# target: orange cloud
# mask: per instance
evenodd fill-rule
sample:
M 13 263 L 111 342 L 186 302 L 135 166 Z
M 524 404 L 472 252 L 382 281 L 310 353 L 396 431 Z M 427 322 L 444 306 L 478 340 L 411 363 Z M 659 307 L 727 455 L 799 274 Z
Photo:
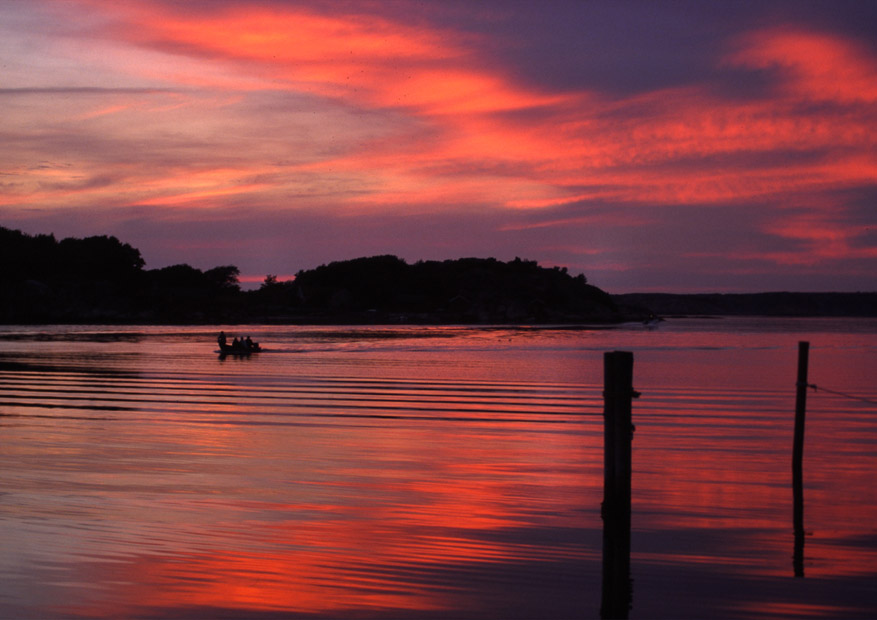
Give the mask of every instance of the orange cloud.
M 823 33 L 785 28 L 761 30 L 742 38 L 741 49 L 729 57 L 728 63 L 758 69 L 779 69 L 783 87 L 791 94 L 809 101 L 831 101 L 841 103 L 877 103 L 877 62 L 869 56 L 867 51 L 844 39 Z
M 877 247 L 856 247 L 855 240 L 865 235 L 866 231 L 835 220 L 829 213 L 818 211 L 795 216 L 790 216 L 771 222 L 765 226 L 765 231 L 783 238 L 803 242 L 807 249 L 806 253 L 778 252 L 770 252 L 760 255 L 781 264 L 813 265 L 828 259 L 853 258 L 877 258 Z
M 266 188 L 266 184 L 252 182 L 242 178 L 247 171 L 239 169 L 213 169 L 204 171 L 181 171 L 171 178 L 154 181 L 148 184 L 148 195 L 130 204 L 137 205 L 147 205 L 166 206 L 199 203 L 209 206 L 214 199 L 239 194 L 249 194 Z M 248 175 L 251 179 L 258 172 L 250 170 Z

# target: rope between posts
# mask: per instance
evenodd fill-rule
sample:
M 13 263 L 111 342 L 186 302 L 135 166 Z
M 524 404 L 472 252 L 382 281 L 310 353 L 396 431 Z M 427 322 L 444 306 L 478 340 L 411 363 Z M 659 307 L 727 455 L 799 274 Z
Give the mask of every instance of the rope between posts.
M 870 399 L 837 391 L 822 387 L 816 385 L 816 384 L 809 383 L 806 385 L 816 391 L 822 390 L 821 391 L 829 393 L 851 399 L 856 400 L 870 404 L 877 405 L 877 401 Z

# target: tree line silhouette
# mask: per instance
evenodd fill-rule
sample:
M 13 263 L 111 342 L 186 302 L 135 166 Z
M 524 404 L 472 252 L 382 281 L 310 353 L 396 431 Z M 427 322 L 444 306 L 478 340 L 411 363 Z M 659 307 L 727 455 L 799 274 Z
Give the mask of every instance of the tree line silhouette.
M 419 261 L 411 265 L 396 256 L 383 255 L 330 263 L 307 271 L 299 271 L 292 282 L 278 282 L 269 275 L 256 295 L 264 310 L 279 301 L 279 307 L 296 308 L 301 315 L 318 322 L 321 316 L 336 318 L 346 317 L 347 321 L 433 323 L 547 323 L 592 321 L 611 322 L 626 318 L 607 293 L 588 283 L 583 275 L 571 277 L 565 268 L 544 268 L 533 261 L 517 259 L 505 262 L 492 258 L 468 258 L 440 261 Z
M 204 271 L 185 264 L 146 271 L 140 251 L 112 236 L 94 236 L 81 239 L 68 237 L 58 242 L 52 234 L 29 235 L 17 230 L 0 227 L 0 264 L 6 279 L 5 293 L 0 302 L 0 323 L 173 321 L 208 319 L 212 310 L 233 309 L 241 292 L 238 283 L 239 270 L 233 266 L 223 266 Z
M 536 261 L 517 259 L 505 262 L 492 258 L 467 258 L 409 263 L 391 254 L 334 262 L 298 272 L 293 280 L 281 281 L 269 274 L 257 290 L 241 291 L 238 268 L 231 264 L 203 270 L 184 264 L 148 270 L 139 250 L 111 236 L 57 239 L 51 234 L 30 235 L 0 226 L 0 267 L 5 278 L 0 301 L 0 323 L 242 323 L 253 322 L 320 323 L 382 323 L 569 324 L 642 320 L 654 314 L 665 315 L 877 316 L 877 292 L 858 293 L 652 294 L 611 295 L 588 283 L 584 275 L 571 276 L 564 267 L 540 267 Z
M 589 284 L 583 274 L 572 278 L 564 267 L 545 268 L 530 260 L 504 261 L 476 258 L 408 263 L 398 257 L 387 255 L 341 261 L 298 272 L 293 280 L 281 281 L 269 274 L 257 291 L 241 291 L 237 266 L 220 266 L 204 271 L 186 264 L 147 270 L 140 251 L 110 235 L 56 240 L 54 235 L 30 235 L 0 226 L 0 262 L 7 279 L 6 293 L 0 302 L 0 323 L 80 322 L 249 322 L 376 323 L 399 322 L 426 323 L 512 323 L 613 322 L 631 319 L 631 311 L 618 308 L 609 294 Z

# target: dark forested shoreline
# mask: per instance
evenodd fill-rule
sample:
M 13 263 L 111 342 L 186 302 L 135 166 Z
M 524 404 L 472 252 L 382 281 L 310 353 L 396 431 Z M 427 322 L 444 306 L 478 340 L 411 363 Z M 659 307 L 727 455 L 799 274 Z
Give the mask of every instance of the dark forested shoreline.
M 205 271 L 183 264 L 148 271 L 138 249 L 109 236 L 56 240 L 53 235 L 31 235 L 0 227 L 0 264 L 7 275 L 7 286 L 0 305 L 0 323 L 219 323 L 223 322 L 334 323 L 467 323 L 484 324 L 613 323 L 642 318 L 647 311 L 618 306 L 607 293 L 587 283 L 584 275 L 570 276 L 564 268 L 542 268 L 534 261 L 517 259 L 508 262 L 476 258 L 439 261 L 420 261 L 411 265 L 394 256 L 378 256 L 337 262 L 298 272 L 294 280 L 280 281 L 269 274 L 258 290 L 242 291 L 238 283 L 239 271 L 234 265 L 221 266 Z
M 55 240 L 53 235 L 30 235 L 0 226 L 0 262 L 6 281 L 0 303 L 0 324 L 81 323 L 230 323 L 375 324 L 403 323 L 424 324 L 564 324 L 615 323 L 647 319 L 651 316 L 707 315 L 877 316 L 877 293 L 771 293 L 744 295 L 698 295 L 642 294 L 611 295 L 588 283 L 584 275 L 570 276 L 565 268 L 545 268 L 530 260 L 501 261 L 491 258 L 465 258 L 453 260 L 408 262 L 390 255 L 344 260 L 297 273 L 294 280 L 280 281 L 270 274 L 256 291 L 244 291 L 239 287 L 239 268 L 229 264 L 204 271 L 185 264 L 147 270 L 139 250 L 110 236 Z

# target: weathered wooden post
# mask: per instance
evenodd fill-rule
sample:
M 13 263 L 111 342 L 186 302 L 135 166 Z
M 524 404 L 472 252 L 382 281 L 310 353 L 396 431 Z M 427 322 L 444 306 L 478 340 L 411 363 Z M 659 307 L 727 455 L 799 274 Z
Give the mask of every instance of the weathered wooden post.
M 631 490 L 631 446 L 634 427 L 632 423 L 631 401 L 635 394 L 632 385 L 633 356 L 631 352 L 615 351 L 604 353 L 604 498 L 602 506 L 603 530 L 603 582 L 601 608 L 601 618 L 627 618 L 631 602 L 630 561 Z
M 795 577 L 804 577 L 804 563 L 803 559 L 804 547 L 803 502 L 803 469 L 802 465 L 806 408 L 806 392 L 808 385 L 809 342 L 800 340 L 798 350 L 798 359 L 794 437 L 792 466 L 793 474 L 793 510 L 794 546 L 793 566 Z

